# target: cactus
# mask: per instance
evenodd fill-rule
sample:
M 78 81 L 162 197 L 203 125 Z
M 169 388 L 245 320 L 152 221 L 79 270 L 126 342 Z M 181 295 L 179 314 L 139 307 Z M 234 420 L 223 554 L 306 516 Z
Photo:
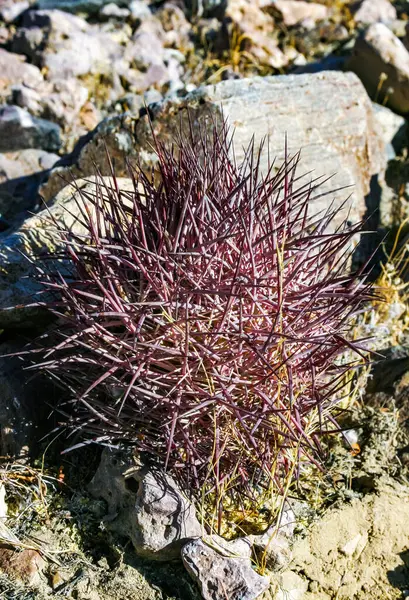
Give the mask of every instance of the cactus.
M 351 318 L 372 295 L 361 273 L 349 273 L 351 241 L 362 225 L 330 227 L 339 210 L 331 205 L 322 214 L 311 214 L 311 201 L 320 191 L 321 178 L 310 182 L 296 175 L 300 156 L 287 157 L 279 168 L 272 161 L 264 174 L 259 163 L 267 146 L 250 143 L 240 164 L 234 159 L 233 138 L 226 123 L 206 131 L 181 133 L 171 147 L 153 137 L 158 162 L 148 175 L 137 167 L 130 168 L 134 191 L 120 191 L 113 172 L 110 181 L 98 175 L 93 195 L 78 191 L 82 234 L 59 230 L 65 266 L 61 272 L 42 271 L 43 284 L 57 296 L 50 309 L 59 316 L 58 339 L 36 366 L 58 380 L 68 389 L 73 406 L 68 425 L 84 433 L 85 438 L 107 444 L 119 439 L 133 444 L 144 456 L 171 472 L 189 496 L 205 502 L 217 516 L 219 528 L 226 508 L 249 505 L 266 493 L 283 493 L 289 480 L 297 480 L 304 465 L 322 463 L 321 435 L 338 429 L 336 418 L 348 374 L 365 355 L 362 343 L 351 340 Z

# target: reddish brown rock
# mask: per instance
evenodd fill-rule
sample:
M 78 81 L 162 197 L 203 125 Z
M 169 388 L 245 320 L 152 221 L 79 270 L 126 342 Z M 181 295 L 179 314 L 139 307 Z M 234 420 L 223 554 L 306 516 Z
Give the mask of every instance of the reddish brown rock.
M 29 549 L 22 549 L 22 550 L 7 548 L 0 548 L 0 571 L 29 585 L 35 585 L 39 580 L 42 572 L 44 571 L 47 564 L 46 562 L 37 551 Z

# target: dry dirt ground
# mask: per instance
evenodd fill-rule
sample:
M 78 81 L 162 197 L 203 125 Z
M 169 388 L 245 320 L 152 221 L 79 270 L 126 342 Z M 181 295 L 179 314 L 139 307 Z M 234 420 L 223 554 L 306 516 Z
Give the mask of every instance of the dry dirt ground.
M 300 506 L 298 534 L 293 547 L 293 559 L 286 571 L 274 575 L 269 598 L 281 600 L 395 600 L 409 596 L 409 480 L 408 388 L 404 385 L 402 389 L 396 388 L 394 395 L 378 394 L 368 397 L 365 408 L 357 407 L 347 418 L 346 426 L 356 427 L 361 452 L 357 454 L 339 440 L 330 447 L 327 476 L 312 477 L 303 501 L 293 500 L 295 507 Z M 69 488 L 75 478 L 67 467 L 66 484 L 60 485 L 51 479 L 47 485 L 48 491 L 43 499 L 33 495 L 31 505 L 26 506 L 22 514 L 5 522 L 26 545 L 42 548 L 42 557 L 31 550 L 0 550 L 0 598 L 7 600 L 48 600 L 52 598 L 73 598 L 83 600 L 199 600 L 199 594 L 180 563 L 161 564 L 138 559 L 126 539 L 121 539 L 110 533 L 104 503 L 87 496 L 85 482 L 98 463 L 98 457 L 81 457 L 89 472 L 85 478 L 77 478 L 74 490 Z
M 354 499 L 349 503 L 337 509 L 330 510 L 312 526 L 307 536 L 295 544 L 292 569 L 308 583 L 308 590 L 304 600 L 342 600 L 397 599 L 409 594 L 409 488 L 385 477 L 377 486 L 376 492 L 368 495 L 361 499 Z

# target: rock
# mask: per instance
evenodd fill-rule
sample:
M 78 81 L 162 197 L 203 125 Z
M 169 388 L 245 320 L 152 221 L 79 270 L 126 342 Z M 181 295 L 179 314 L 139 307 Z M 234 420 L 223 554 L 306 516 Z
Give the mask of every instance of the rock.
M 292 556 L 288 539 L 271 528 L 270 530 L 261 535 L 255 535 L 249 536 L 258 557 L 260 564 L 264 564 L 270 571 L 279 571 L 287 568 L 290 563 Z
M 129 5 L 130 15 L 133 20 L 139 22 L 152 17 L 152 13 L 150 9 L 143 0 L 132 0 Z
M 354 75 L 334 72 L 309 75 L 280 76 L 227 81 L 215 85 L 200 88 L 185 97 L 166 101 L 151 112 L 153 128 L 161 140 L 172 140 L 182 115 L 189 109 L 194 123 L 211 115 L 220 119 L 222 112 L 235 129 L 235 147 L 237 159 L 243 159 L 243 150 L 251 141 L 253 133 L 257 144 L 264 136 L 269 135 L 271 157 L 276 155 L 279 163 L 283 159 L 284 135 L 288 132 L 290 154 L 302 148 L 300 173 L 314 170 L 314 176 L 336 174 L 323 188 L 328 190 L 353 184 L 350 219 L 355 222 L 365 214 L 365 195 L 369 193 L 371 177 L 384 169 L 384 148 L 373 113 L 371 104 L 362 85 Z M 147 116 L 125 115 L 104 120 L 91 135 L 89 142 L 75 150 L 69 159 L 73 175 L 77 177 L 93 173 L 93 159 L 97 162 L 103 174 L 110 174 L 105 154 L 105 142 L 115 162 L 118 176 L 125 176 L 127 172 L 124 156 L 137 159 L 148 169 L 155 158 L 150 148 L 151 134 Z M 51 172 L 49 181 L 40 189 L 46 200 L 52 198 L 62 186 L 60 175 L 66 172 L 62 167 Z M 328 198 L 314 202 L 317 211 L 328 206 Z M 262 170 L 266 167 L 268 155 L 266 151 L 262 157 Z M 336 195 L 343 201 L 349 190 Z
M 37 551 L 29 549 L 17 550 L 2 547 L 0 550 L 0 571 L 29 585 L 34 586 L 40 582 L 41 578 L 41 574 L 45 569 L 47 565 L 46 561 L 41 556 Z
M 11 102 L 15 105 L 26 109 L 32 115 L 47 119 L 61 126 L 64 134 L 63 139 L 63 150 L 66 152 L 71 150 L 80 137 L 96 127 L 101 118 L 100 112 L 88 98 L 90 94 L 89 90 L 77 79 L 72 76 L 65 79 L 56 79 L 52 81 L 45 81 L 34 90 L 23 85 L 16 85 L 12 87 Z
M 43 83 L 43 77 L 39 69 L 35 66 L 25 62 L 25 57 L 17 54 L 10 53 L 0 47 L 0 98 L 5 98 L 9 96 L 12 86 L 17 85 L 23 85 L 30 89 L 34 89 Z
M 57 46 L 54 46 L 53 51 L 44 52 L 44 65 L 48 70 L 48 77 L 52 79 L 64 77 L 74 77 L 83 76 L 89 74 L 109 74 L 112 61 L 120 56 L 121 52 L 120 47 L 107 36 L 97 35 L 93 35 L 89 32 L 76 31 L 73 35 L 66 39 Z
M 58 155 L 47 152 L 43 150 L 33 149 L 19 151 L 19 152 L 0 154 L 0 214 L 7 220 L 14 218 L 19 213 L 23 210 L 32 210 L 37 200 L 37 191 L 41 180 L 44 179 L 44 170 L 51 169 L 59 159 Z
M 329 11 L 328 7 L 322 4 L 318 4 L 313 2 L 308 2 L 301 0 L 276 0 L 272 3 L 271 0 L 263 0 L 263 6 L 265 9 L 272 8 L 280 13 L 282 19 L 285 25 L 289 27 L 299 24 L 306 19 L 312 21 L 313 23 L 327 19 L 329 15 Z
M 66 79 L 57 79 L 51 82 L 45 82 L 35 90 L 22 85 L 13 86 L 12 91 L 12 99 L 14 103 L 22 108 L 26 108 L 30 113 L 47 117 L 67 129 L 76 121 L 81 110 L 87 102 L 89 94 L 88 89 L 84 86 L 75 78 L 71 77 Z
M 101 8 L 99 12 L 99 16 L 104 19 L 117 19 L 122 20 L 126 19 L 131 15 L 131 11 L 127 8 L 122 8 L 116 4 L 111 2 L 105 5 Z
M 55 250 L 59 246 L 59 241 L 55 234 L 55 228 L 50 226 L 50 217 L 56 221 L 77 232 L 81 231 L 80 225 L 77 219 L 78 207 L 74 197 L 76 189 L 71 184 L 65 186 L 54 200 L 51 207 L 30 218 L 26 219 L 20 228 L 0 237 L 0 263 L 2 267 L 0 271 L 0 328 L 6 329 L 24 324 L 30 326 L 35 325 L 40 318 L 44 321 L 50 320 L 49 313 L 31 305 L 37 298 L 37 293 L 44 290 L 37 280 L 37 272 L 35 266 L 28 258 L 41 257 L 42 253 Z M 83 188 L 86 193 L 91 193 L 96 189 L 92 179 L 85 180 L 79 180 L 75 182 L 76 187 Z M 119 179 L 119 187 L 125 191 L 133 189 L 133 183 L 127 179 Z
M 11 92 L 11 102 L 15 105 L 25 109 L 31 114 L 35 116 L 41 115 L 43 111 L 43 98 L 39 91 L 35 89 L 28 87 L 24 85 L 13 85 Z
M 359 434 L 357 430 L 355 429 L 344 430 L 343 435 L 344 441 L 349 448 L 359 443 Z
M 298 65 L 291 69 L 291 74 L 308 74 L 319 73 L 325 71 L 342 71 L 344 67 L 346 61 L 346 57 L 342 56 L 336 56 L 330 55 L 320 60 L 309 63 Z
M 23 53 L 33 62 L 44 70 L 47 81 L 54 82 L 81 77 L 90 93 L 90 98 L 101 98 L 105 108 L 124 94 L 123 83 L 129 93 L 142 93 L 155 85 L 159 92 L 162 87 L 170 94 L 182 88 L 181 76 L 183 72 L 181 64 L 185 59 L 184 54 L 177 51 L 178 45 L 185 50 L 191 47 L 189 34 L 191 27 L 178 7 L 165 4 L 157 13 L 167 27 L 165 31 L 160 19 L 151 15 L 133 28 L 125 23 L 120 29 L 110 20 L 102 25 L 90 24 L 80 17 L 57 10 L 45 10 L 29 11 L 22 21 L 23 27 L 17 30 L 11 46 L 14 51 Z M 50 93 L 36 88 L 45 105 Z M 117 16 L 120 8 L 114 4 Z M 77 90 L 81 88 L 80 82 L 76 83 Z M 70 105 L 78 103 L 71 98 Z
M 114 0 L 37 0 L 37 4 L 40 9 L 51 10 L 56 9 L 72 13 L 82 13 L 93 14 L 98 13 L 103 6 L 109 3 L 114 3 L 120 6 L 126 6 L 128 2 L 125 0 L 112 1 Z
M 0 26 L 0 46 L 4 46 L 9 43 L 10 40 L 12 36 L 10 29 L 4 26 Z
M 191 17 L 202 17 L 211 18 L 213 17 L 221 19 L 224 15 L 225 10 L 229 0 L 185 0 L 186 6 Z
M 93 130 L 98 124 L 102 118 L 100 112 L 90 100 L 83 105 L 79 114 L 79 126 L 85 129 L 84 133 Z M 72 149 L 74 145 L 74 139 L 72 144 L 67 145 L 67 148 Z M 80 131 L 79 127 L 76 131 Z
M 139 111 L 152 104 L 162 103 L 163 99 L 163 95 L 157 90 L 152 88 L 141 94 L 129 93 L 120 98 L 119 99 L 117 104 L 115 107 L 117 111 L 127 112 L 138 115 Z
M 127 45 L 122 59 L 116 63 L 116 70 L 124 81 L 128 83 L 129 90 L 134 93 L 142 93 L 153 86 L 160 88 L 166 85 L 170 94 L 183 86 L 179 76 L 183 73 L 179 63 L 184 60 L 184 55 L 173 49 L 164 47 L 165 44 L 173 45 L 177 43 L 182 43 L 179 36 L 175 36 L 173 31 L 165 31 L 160 21 L 155 19 L 150 19 L 145 21 L 138 27 L 131 40 Z M 173 7 L 169 14 L 179 14 L 173 11 L 178 7 Z M 165 9 L 169 12 L 166 4 L 162 10 L 162 14 Z
M 239 558 L 250 559 L 252 555 L 252 542 L 249 536 L 229 541 L 216 534 L 202 536 L 202 541 L 220 554 L 230 558 Z
M 263 534 L 255 535 L 250 535 L 246 538 L 252 545 L 260 563 L 265 565 L 271 571 L 277 571 L 282 570 L 288 566 L 291 560 L 291 556 L 290 543 L 293 539 L 296 520 L 295 514 L 287 501 L 286 501 L 282 510 L 279 523 L 272 526 Z
M 316 27 L 314 26 L 321 39 L 328 43 L 337 42 L 343 42 L 350 39 L 350 35 L 347 28 L 343 25 L 339 23 L 334 23 L 328 20 L 321 24 Z M 305 27 L 305 20 L 303 23 Z
M 188 48 L 191 43 L 188 39 L 187 31 L 190 27 L 181 10 L 176 7 L 164 5 L 159 12 L 169 30 L 165 31 L 159 19 L 152 16 L 142 21 L 132 35 L 132 28 L 126 23 L 119 30 L 111 20 L 101 26 L 87 23 L 83 18 L 56 10 L 46 10 L 30 11 L 23 19 L 23 27 L 18 30 L 13 40 L 12 49 L 24 53 L 35 63 L 44 69 L 47 80 L 53 82 L 81 77 L 89 90 L 91 98 L 105 96 L 103 103 L 108 106 L 124 93 L 122 82 L 131 93 L 142 93 L 154 85 L 159 89 L 165 86 L 171 94 L 183 86 L 180 77 L 183 71 L 179 63 L 185 60 L 184 55 L 172 47 L 179 45 Z M 37 90 L 44 99 L 43 104 L 47 102 L 45 91 Z M 78 105 L 71 92 L 70 104 Z M 79 81 L 76 85 L 77 90 L 82 89 Z M 176 35 L 172 28 L 182 31 Z M 164 48 L 165 44 L 173 48 Z M 121 10 L 114 4 L 116 10 Z M 101 78 L 104 82 L 102 89 Z M 62 108 L 64 116 L 66 111 Z
M 355 22 L 358 23 L 367 25 L 379 22 L 388 23 L 397 19 L 397 13 L 395 8 L 389 0 L 362 0 L 353 7 L 353 14 Z
M 130 112 L 128 113 L 138 114 L 140 110 L 144 107 L 144 97 L 142 94 L 128 93 L 123 96 L 119 98 L 115 106 L 115 110 L 118 112 Z
M 146 91 L 143 95 L 143 103 L 147 105 L 148 106 L 152 104 L 160 103 L 163 99 L 163 97 L 161 93 L 154 89 L 151 89 Z
M 155 13 L 155 17 L 159 19 L 162 25 L 164 32 L 164 43 L 165 47 L 177 48 L 181 48 L 184 56 L 188 51 L 193 49 L 193 45 L 190 38 L 192 31 L 192 26 L 186 18 L 182 9 L 168 2 L 166 2 L 159 11 Z
M 358 534 L 346 542 L 344 546 L 340 548 L 340 552 L 346 556 L 351 557 L 355 554 L 355 552 L 359 551 L 360 546 L 363 541 L 365 546 L 367 540 L 360 534 Z M 361 550 L 362 552 L 362 547 Z
M 181 547 L 186 540 L 200 536 L 203 531 L 196 517 L 194 508 L 181 493 L 172 479 L 168 476 L 147 469 L 143 469 L 134 474 L 134 478 L 139 484 L 134 511 L 134 515 L 131 515 L 131 540 L 137 553 L 142 556 L 163 560 L 175 558 L 179 555 Z
M 11 23 L 15 21 L 21 14 L 29 8 L 30 4 L 27 0 L 23 0 L 16 2 L 5 2 L 0 8 L 0 19 L 6 23 Z
M 274 18 L 269 14 L 261 9 L 260 4 L 261 0 L 229 0 L 225 12 L 225 20 L 236 33 L 239 32 L 243 39 L 244 49 L 252 55 L 262 64 L 278 69 L 288 66 L 289 60 L 278 46 L 277 31 Z
M 380 226 L 387 228 L 393 228 L 398 226 L 409 217 L 409 170 L 404 155 L 389 160 L 385 174 L 385 179 L 382 183 L 378 217 Z M 385 360 L 380 368 L 378 387 L 381 388 L 385 382 L 390 384 L 389 375 L 385 379 Z M 388 369 L 393 376 L 395 369 L 388 364 Z M 385 336 L 387 337 L 391 335 L 386 326 Z M 394 320 L 394 314 L 389 316 Z
M 396 157 L 395 156 L 401 152 L 403 148 L 408 146 L 409 139 L 408 134 L 408 126 L 407 122 L 403 117 L 396 114 L 386 107 L 375 103 L 373 105 L 374 115 L 379 127 L 378 131 L 382 138 L 385 144 L 387 157 L 388 161 Z
M 286 538 L 290 539 L 293 537 L 296 523 L 297 521 L 295 513 L 288 501 L 285 501 L 283 509 L 281 513 L 279 524 L 277 529 L 279 534 Z
M 17 30 L 10 43 L 10 47 L 13 53 L 22 54 L 29 58 L 30 62 L 34 63 L 36 66 L 41 65 L 41 49 L 44 42 L 45 44 L 45 36 L 41 27 L 22 27 Z
M 120 66 L 117 72 L 120 73 L 122 80 L 126 81 L 127 86 L 132 93 L 141 93 L 153 86 L 161 87 L 166 85 L 170 79 L 168 70 L 164 63 L 160 64 L 155 63 L 149 66 L 145 72 L 133 69 L 130 69 L 126 66 L 123 70 Z
M 124 55 L 124 59 L 135 69 L 146 71 L 153 65 L 164 65 L 163 61 L 164 51 L 163 44 L 165 33 L 159 21 L 150 20 L 143 23 L 136 31 L 126 49 Z
M 400 114 L 407 114 L 409 110 L 409 54 L 402 42 L 395 36 L 384 23 L 374 23 L 357 40 L 351 57 L 347 62 L 345 68 L 357 74 L 365 86 L 370 97 L 376 101 L 388 105 L 391 109 Z
M 220 554 L 202 540 L 198 539 L 190 542 L 182 548 L 182 557 L 183 563 L 187 570 L 199 587 L 204 600 L 241 600 L 254 600 L 269 588 L 269 578 L 258 575 L 252 568 L 250 558 L 230 558 Z
M 404 38 L 406 34 L 406 31 L 407 21 L 406 21 L 402 19 L 397 19 L 393 20 L 386 23 L 389 29 L 399 38 Z
M 29 148 L 38 148 L 53 152 L 58 150 L 61 146 L 60 131 L 60 127 L 54 123 L 46 120 L 33 117 L 25 110 L 19 107 L 3 105 L 0 109 L 0 152 L 14 151 Z
M 115 525 L 115 529 L 126 535 L 129 533 L 129 511 L 133 509 L 134 497 L 129 482 L 127 483 L 124 474 L 129 469 L 135 466 L 134 454 L 132 449 L 123 447 L 119 450 L 105 448 L 102 453 L 100 463 L 97 470 L 88 486 L 88 491 L 95 497 L 102 498 L 107 504 L 108 513 L 105 522 L 116 520 Z M 137 490 L 138 484 L 135 484 Z
M 89 25 L 83 18 L 57 10 L 37 10 L 26 13 L 22 21 L 22 27 L 17 32 L 12 44 L 13 51 L 19 51 L 27 56 L 41 67 L 47 69 L 47 79 L 56 79 L 81 76 L 91 73 L 98 74 L 109 74 L 112 69 L 112 62 L 123 54 L 123 50 L 120 44 L 110 35 L 101 31 L 97 27 Z
M 68 78 L 66 79 L 58 79 L 53 82 L 49 94 L 42 99 L 42 105 L 44 114 L 49 118 L 63 126 L 68 127 L 73 125 L 74 121 L 76 121 L 81 110 L 87 104 L 89 92 L 86 87 L 82 85 L 76 78 Z
M 79 17 L 65 13 L 59 10 L 31 10 L 23 15 L 21 26 L 17 30 L 11 45 L 12 51 L 24 54 L 40 67 L 45 67 L 45 54 L 63 50 L 69 45 L 71 39 L 77 34 L 85 33 L 89 32 L 90 28 L 85 20 Z
M 4 522 L 4 521 L 7 517 L 7 508 L 6 495 L 6 491 L 5 487 L 3 483 L 0 483 L 0 520 Z
M 274 600 L 302 600 L 304 597 L 308 589 L 308 583 L 297 574 L 291 571 L 286 571 L 278 576 L 278 584 L 276 592 L 274 596 Z
M 105 450 L 102 457 L 101 464 L 89 487 L 92 494 L 106 500 L 111 518 L 110 527 L 130 538 L 138 555 L 155 560 L 170 560 L 179 556 L 181 548 L 189 539 L 199 537 L 202 531 L 193 507 L 179 490 L 171 477 L 151 467 L 139 465 L 127 454 Z

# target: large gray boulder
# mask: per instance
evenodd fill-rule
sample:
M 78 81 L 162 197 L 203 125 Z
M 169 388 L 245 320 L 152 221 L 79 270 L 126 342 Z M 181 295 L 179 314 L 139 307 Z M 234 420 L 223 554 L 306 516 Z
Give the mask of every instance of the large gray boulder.
M 184 98 L 151 106 L 152 127 L 161 140 L 172 140 L 181 122 L 186 123 L 188 111 L 194 127 L 197 122 L 220 120 L 223 113 L 235 131 L 235 148 L 237 160 L 242 160 L 244 149 L 255 135 L 256 143 L 268 134 L 270 145 L 270 155 L 278 157 L 277 164 L 282 161 L 285 138 L 287 132 L 290 153 L 302 149 L 300 173 L 314 171 L 308 178 L 334 174 L 333 178 L 323 186 L 323 191 L 344 186 L 352 186 L 340 193 L 314 199 L 313 210 L 326 209 L 335 195 L 340 203 L 350 194 L 349 204 L 340 214 L 340 221 L 348 214 L 352 221 L 358 220 L 365 213 L 365 196 L 369 191 L 371 178 L 384 168 L 384 143 L 378 132 L 371 105 L 361 83 L 353 74 L 324 73 L 322 74 L 260 78 L 227 82 L 202 88 Z M 73 190 L 67 187 L 57 196 L 67 181 L 93 175 L 95 163 L 103 175 L 109 175 L 110 169 L 106 152 L 107 148 L 114 163 L 117 177 L 128 176 L 128 168 L 125 159 L 137 158 L 143 168 L 149 168 L 156 159 L 151 147 L 152 137 L 148 116 L 138 114 L 106 119 L 93 132 L 86 143 L 76 149 L 70 158 L 71 165 L 54 168 L 47 183 L 40 190 L 57 220 L 64 217 L 64 203 L 69 202 L 75 214 L 75 204 L 72 200 Z M 25 309 L 5 310 L 5 308 L 31 302 L 37 287 L 32 275 L 33 267 L 18 254 L 22 250 L 32 256 L 54 242 L 41 215 L 28 220 L 20 230 L 0 241 L 0 259 L 4 265 L 0 277 L 0 327 L 26 319 L 30 313 Z M 262 170 L 267 168 L 267 150 L 262 155 Z
M 294 153 L 301 149 L 300 173 L 313 172 L 310 177 L 334 175 L 323 187 L 323 191 L 341 187 L 352 186 L 336 195 L 341 203 L 350 193 L 350 220 L 357 221 L 365 213 L 365 195 L 369 193 L 371 177 L 384 170 L 384 142 L 378 133 L 371 103 L 360 81 L 351 73 L 325 72 L 316 74 L 280 76 L 229 81 L 201 88 L 183 98 L 156 105 L 151 110 L 152 123 L 155 133 L 162 139 L 172 140 L 182 118 L 186 123 L 188 108 L 193 124 L 208 116 L 220 121 L 222 113 L 235 131 L 235 150 L 238 161 L 244 157 L 244 149 L 254 136 L 257 144 L 268 135 L 271 156 L 278 159 L 277 163 L 283 160 L 285 140 L 287 134 L 289 152 Z M 151 132 L 147 115 L 128 115 L 105 119 L 93 132 L 90 141 L 73 151 L 70 169 L 75 178 L 93 174 L 95 160 L 103 174 L 109 174 L 109 166 L 106 155 L 106 146 L 114 160 L 117 174 L 124 177 L 127 173 L 125 158 L 137 158 L 141 165 L 148 167 L 155 159 L 151 149 Z M 67 173 L 67 167 L 55 168 L 40 192 L 49 202 L 62 187 L 61 174 Z M 332 196 L 316 200 L 314 204 L 317 211 L 328 206 Z M 262 168 L 266 170 L 268 153 L 266 149 L 262 156 Z

